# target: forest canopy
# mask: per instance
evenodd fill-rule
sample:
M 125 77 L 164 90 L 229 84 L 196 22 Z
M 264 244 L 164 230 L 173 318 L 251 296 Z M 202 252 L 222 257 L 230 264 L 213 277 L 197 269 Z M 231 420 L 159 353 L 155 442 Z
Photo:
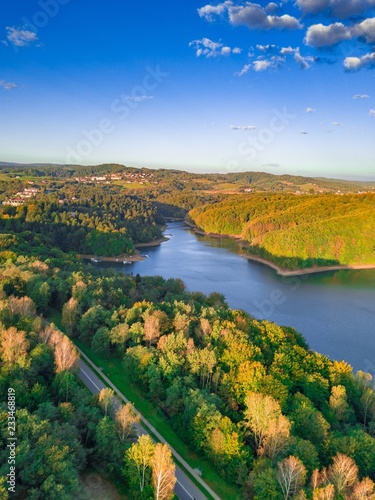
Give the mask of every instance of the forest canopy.
M 189 216 L 197 227 L 208 233 L 225 234 L 239 237 L 249 243 L 248 252 L 266 258 L 286 268 L 293 269 L 315 265 L 330 265 L 335 264 L 352 265 L 375 264 L 375 194 L 366 194 L 347 194 L 342 196 L 333 194 L 300 196 L 283 194 L 250 195 L 234 197 L 218 203 L 196 207 L 189 212 Z

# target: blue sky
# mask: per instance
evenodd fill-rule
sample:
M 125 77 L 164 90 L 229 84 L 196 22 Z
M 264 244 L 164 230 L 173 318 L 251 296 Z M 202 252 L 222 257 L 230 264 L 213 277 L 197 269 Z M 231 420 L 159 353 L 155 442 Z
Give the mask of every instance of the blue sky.
M 318 176 L 375 178 L 375 78 L 375 0 L 299 0 L 260 3 L 232 0 L 209 3 L 194 0 L 137 2 L 85 0 L 6 0 L 0 6 L 0 160 L 7 161 L 93 164 L 115 162 L 136 166 L 175 168 L 204 172 L 230 172 L 250 170 Z

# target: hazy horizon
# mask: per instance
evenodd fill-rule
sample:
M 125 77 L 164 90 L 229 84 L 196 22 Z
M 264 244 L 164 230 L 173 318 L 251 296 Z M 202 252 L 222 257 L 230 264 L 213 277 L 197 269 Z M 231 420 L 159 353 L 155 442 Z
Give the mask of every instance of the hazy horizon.
M 15 162 L 0 160 L 0 164 L 10 164 L 28 166 L 41 166 L 54 165 L 71 166 L 94 167 L 106 164 L 110 165 L 113 164 L 117 164 L 129 168 L 137 168 L 141 169 L 143 168 L 153 170 L 176 170 L 189 173 L 198 174 L 219 174 L 224 175 L 230 173 L 245 173 L 249 172 L 266 173 L 271 174 L 276 176 L 291 175 L 305 177 L 312 177 L 318 179 L 328 179 L 361 182 L 375 182 L 375 175 L 369 176 L 330 176 L 332 177 L 324 176 L 310 176 L 302 174 L 277 171 L 277 172 L 262 170 L 257 171 L 244 169 L 243 171 L 239 169 L 232 172 L 208 169 L 202 170 L 186 167 L 178 168 L 174 166 L 162 166 L 140 165 L 112 162 L 107 162 L 95 164 L 87 163 L 89 164 L 62 164 L 51 162 L 38 162 L 38 161 L 26 163 L 14 161 Z

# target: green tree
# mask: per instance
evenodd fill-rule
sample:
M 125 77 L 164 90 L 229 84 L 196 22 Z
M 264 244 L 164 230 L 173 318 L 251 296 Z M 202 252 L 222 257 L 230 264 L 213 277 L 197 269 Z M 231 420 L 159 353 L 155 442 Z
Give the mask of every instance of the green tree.
M 79 316 L 80 313 L 78 300 L 73 297 L 71 297 L 67 303 L 65 303 L 62 309 L 62 323 L 68 335 L 72 337 L 76 335 Z
M 109 320 L 110 313 L 101 305 L 97 305 L 90 308 L 81 318 L 79 322 L 79 330 L 81 339 L 86 342 L 91 342 L 92 338 L 96 332 L 99 328 L 106 325 Z
M 248 499 L 259 500 L 282 500 L 283 498 L 282 491 L 276 477 L 276 473 L 267 459 L 261 458 L 255 461 L 253 469 L 250 474 L 244 490 L 245 497 Z
M 136 443 L 133 443 L 130 448 L 126 451 L 125 458 L 125 473 L 132 487 L 137 487 L 141 493 L 146 489 L 151 486 L 151 461 L 155 451 L 155 447 L 149 435 L 141 435 Z
M 123 448 L 117 436 L 115 425 L 111 418 L 105 415 L 99 422 L 96 428 L 95 435 L 96 447 L 96 451 L 98 459 L 111 472 L 118 471 L 121 463 L 121 459 L 124 453 Z
M 110 353 L 110 340 L 109 331 L 107 327 L 102 327 L 97 330 L 92 339 L 91 346 L 94 352 L 104 357 L 109 357 Z

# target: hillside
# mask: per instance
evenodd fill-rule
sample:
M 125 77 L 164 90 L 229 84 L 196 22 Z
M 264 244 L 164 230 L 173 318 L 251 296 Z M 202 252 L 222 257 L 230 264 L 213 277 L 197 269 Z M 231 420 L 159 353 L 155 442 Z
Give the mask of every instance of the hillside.
M 286 175 L 278 176 L 260 172 L 242 172 L 223 174 L 196 174 L 177 170 L 136 168 L 115 164 L 91 166 L 29 164 L 25 165 L 0 163 L 0 200 L 4 205 L 0 212 L 0 226 L 3 230 L 44 232 L 49 235 L 53 244 L 63 250 L 109 256 L 132 253 L 135 243 L 156 242 L 161 236 L 160 228 L 167 218 L 184 218 L 190 209 L 190 217 L 199 228 L 206 232 L 239 236 L 250 244 L 249 252 L 269 260 L 287 269 L 294 269 L 332 265 L 365 265 L 374 263 L 374 183 L 362 183 L 331 179 L 317 179 Z
M 76 177 L 80 178 L 101 175 L 119 175 L 127 179 L 132 175 L 139 177 L 145 176 L 153 184 L 158 184 L 158 191 L 183 191 L 190 190 L 204 192 L 232 194 L 234 193 L 271 191 L 296 193 L 344 192 L 375 191 L 375 182 L 363 182 L 324 178 L 318 178 L 288 175 L 276 175 L 264 172 L 247 172 L 199 174 L 180 170 L 139 168 L 130 167 L 119 164 L 106 164 L 86 166 L 74 165 L 44 164 L 27 164 L 0 162 L 0 180 L 24 178 L 35 180 L 50 178 L 56 181 L 77 181 Z
M 305 268 L 315 265 L 321 266 L 338 265 L 362 265 L 375 263 L 375 196 L 371 194 L 344 195 L 340 196 L 329 194 L 327 195 L 296 196 L 286 195 L 252 195 L 233 198 L 216 204 L 195 208 L 189 212 L 189 216 L 196 226 L 206 232 L 239 236 L 250 244 L 248 252 L 263 257 L 287 269 Z

